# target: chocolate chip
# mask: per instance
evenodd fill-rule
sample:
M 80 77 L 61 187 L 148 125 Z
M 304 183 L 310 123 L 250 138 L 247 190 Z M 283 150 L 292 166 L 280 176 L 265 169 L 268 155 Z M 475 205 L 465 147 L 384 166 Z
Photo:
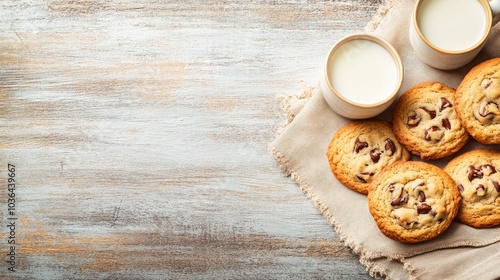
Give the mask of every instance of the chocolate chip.
M 377 148 L 370 151 L 370 157 L 374 163 L 378 163 L 379 159 L 380 161 L 380 155 L 383 153 Z
M 425 182 L 420 182 L 419 184 L 414 187 L 413 186 L 413 190 L 418 189 L 416 188 L 421 187 L 425 185 Z
M 453 107 L 451 103 L 452 102 L 449 102 L 446 98 L 442 97 L 441 98 L 441 104 L 440 111 L 442 111 L 447 108 L 451 108 Z
M 468 178 L 470 182 L 477 178 L 481 179 L 483 176 L 482 172 L 478 169 L 471 165 L 468 169 Z
M 463 186 L 460 184 L 458 184 L 457 187 L 459 191 L 459 192 L 463 192 L 464 190 Z
M 431 119 L 435 118 L 436 116 L 436 111 L 434 110 L 430 110 L 424 107 L 421 107 L 421 109 L 428 113 L 430 115 Z
M 408 200 L 408 194 L 404 191 L 402 191 L 401 195 L 399 197 L 393 198 L 391 202 L 391 206 L 399 206 L 407 202 Z
M 393 206 L 398 206 L 402 204 L 402 199 L 401 197 L 397 197 L 397 198 L 392 199 L 391 204 Z
M 484 81 L 483 79 L 482 86 L 483 86 L 483 90 L 485 90 L 494 82 L 490 79 L 485 79 Z
M 426 200 L 426 197 L 424 192 L 423 191 L 419 191 L 418 194 L 418 201 L 423 202 Z
M 429 213 L 432 209 L 431 206 L 425 203 L 420 203 L 422 204 L 417 205 L 417 213 L 420 214 L 425 214 Z
M 367 142 L 363 142 L 358 139 L 360 138 L 357 138 L 355 143 L 354 150 L 357 154 L 358 153 L 365 148 L 369 147 Z
M 487 106 L 481 106 L 483 107 L 479 107 L 478 110 L 478 114 L 482 117 L 486 117 L 489 113 L 487 109 Z
M 485 104 L 483 104 L 479 106 L 478 110 L 478 114 L 482 117 L 486 117 L 489 115 L 494 115 L 496 110 L 497 112 L 498 110 L 498 104 L 494 102 L 488 102 Z
M 359 172 L 357 176 L 355 177 L 361 181 L 361 182 L 365 183 L 369 182 L 366 180 L 368 179 L 373 176 L 374 176 L 374 173 L 366 172 Z
M 495 188 L 496 191 L 500 193 L 500 186 L 499 182 L 498 182 L 494 180 L 492 180 L 492 183 Z
M 497 172 L 494 166 L 489 164 L 484 164 L 486 165 L 482 165 L 481 168 L 484 174 L 485 173 L 487 175 L 495 174 Z
M 449 130 L 451 129 L 451 125 L 449 120 L 448 118 L 444 118 L 443 120 L 442 118 L 442 123 L 443 127 L 444 127 L 448 130 Z
M 417 124 L 419 124 L 421 120 L 421 116 L 416 114 L 415 115 L 409 116 L 407 120 L 407 123 L 409 127 L 415 127 L 419 125 Z
M 433 138 L 431 134 L 433 132 L 440 131 L 441 129 L 437 126 L 431 126 L 431 127 L 425 130 L 424 135 L 424 139 L 428 141 L 432 140 Z
M 396 149 L 396 147 L 394 143 L 391 139 L 387 138 L 385 141 L 385 150 L 390 152 L 389 156 L 390 155 L 391 156 L 395 153 Z
M 356 176 L 357 179 L 363 183 L 367 183 L 367 181 L 363 178 L 359 176 Z

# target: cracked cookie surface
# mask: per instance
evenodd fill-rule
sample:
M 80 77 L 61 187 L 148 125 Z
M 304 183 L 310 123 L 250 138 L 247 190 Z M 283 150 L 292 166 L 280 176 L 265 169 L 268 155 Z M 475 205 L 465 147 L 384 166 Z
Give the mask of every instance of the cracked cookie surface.
M 422 242 L 436 237 L 447 229 L 457 214 L 461 198 L 457 188 L 452 178 L 440 168 L 424 162 L 406 161 L 408 162 L 398 162 L 384 169 L 370 184 L 368 199 L 369 210 L 382 233 L 392 239 L 408 243 Z
M 442 158 L 450 155 L 460 150 L 469 141 L 469 135 L 466 130 L 462 125 L 456 113 L 453 105 L 455 90 L 443 84 L 435 82 L 425 82 L 417 85 L 408 90 L 398 99 L 393 115 L 393 126 L 394 132 L 399 141 L 410 151 L 423 159 L 430 160 Z
M 410 153 L 397 141 L 389 122 L 381 121 L 355 121 L 350 123 L 338 130 L 332 138 L 328 147 L 327 156 L 331 170 L 335 177 L 344 185 L 360 193 L 367 194 L 369 184 L 378 173 L 385 167 L 399 160 L 407 161 L 410 157 Z
M 496 150 L 486 150 L 476 150 L 467 152 L 453 159 L 446 165 L 444 169 L 455 181 L 462 198 L 461 207 L 456 219 L 465 224 L 478 228 L 491 227 L 500 225 L 500 151 Z
M 462 81 L 458 87 L 455 94 L 455 105 L 457 113 L 463 125 L 474 139 L 483 144 L 500 144 L 500 58 L 494 58 L 485 61 L 472 68 Z

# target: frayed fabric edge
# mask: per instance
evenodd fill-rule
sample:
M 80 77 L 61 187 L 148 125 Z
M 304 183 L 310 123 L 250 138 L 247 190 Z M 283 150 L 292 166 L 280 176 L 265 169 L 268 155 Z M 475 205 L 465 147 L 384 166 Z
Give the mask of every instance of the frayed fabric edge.
M 303 87 L 302 93 L 294 95 L 282 94 L 277 96 L 278 106 L 280 111 L 281 119 L 278 123 L 275 128 L 275 137 L 281 135 L 284 130 L 294 119 L 304 106 L 315 93 L 319 90 L 319 86 L 307 86 L 303 83 L 301 83 Z
M 387 269 L 383 267 L 376 264 L 372 259 L 364 258 L 360 258 L 360 263 L 364 265 L 367 269 L 372 277 L 376 278 L 380 278 L 383 277 L 387 280 L 390 280 L 397 279 L 392 277 Z M 402 263 L 401 264 L 408 277 L 408 280 L 417 280 L 418 278 L 416 274 L 415 268 L 408 262 L 403 259 L 404 260 L 396 260 Z M 387 258 L 388 260 L 392 260 L 391 258 Z
M 384 257 L 373 254 L 367 254 L 361 245 L 356 245 L 343 230 L 329 210 L 327 206 L 323 205 L 313 192 L 308 184 L 303 181 L 300 176 L 291 166 L 286 157 L 273 147 L 271 142 L 268 146 L 268 151 L 273 157 L 277 161 L 278 165 L 284 174 L 291 177 L 293 181 L 297 184 L 305 196 L 312 201 L 314 205 L 330 225 L 334 227 L 344 245 L 351 249 L 355 253 L 359 256 L 359 261 L 367 270 L 372 277 L 384 277 L 389 280 L 387 271 L 373 263 L 370 259 Z M 318 93 L 319 86 L 304 86 L 304 90 L 299 94 L 295 95 L 287 95 L 283 94 L 278 96 L 279 108 L 281 112 L 281 122 L 276 126 L 275 133 L 275 138 L 279 137 L 313 95 Z M 301 105 L 294 107 L 293 104 L 301 101 Z
M 277 150 L 270 145 L 268 150 L 278 163 L 280 167 L 286 175 L 291 177 L 294 182 L 296 182 L 299 187 L 306 197 L 312 201 L 315 206 L 330 225 L 334 227 L 342 242 L 355 253 L 360 257 L 360 263 L 364 265 L 369 273 L 373 276 L 388 277 L 387 271 L 375 265 L 371 260 L 385 256 L 375 254 L 371 254 L 365 251 L 361 245 L 357 245 L 354 241 L 352 241 L 335 219 L 333 215 L 329 210 L 327 206 L 323 205 L 313 192 L 308 184 L 303 181 L 298 173 L 293 170 L 285 157 Z M 385 278 L 389 280 L 391 278 Z
M 371 276 L 377 279 L 383 277 L 387 280 L 391 280 L 394 278 L 390 277 L 388 270 L 376 264 L 370 259 L 364 258 L 360 258 L 360 263 L 366 267 L 370 275 Z
M 342 242 L 355 253 L 358 254 L 360 263 L 365 266 L 370 275 L 375 278 L 384 277 L 388 280 L 392 280 L 387 270 L 373 262 L 373 258 L 385 257 L 367 254 L 361 245 L 356 245 L 354 241 L 350 240 L 348 236 L 337 222 L 327 207 L 321 203 L 308 185 L 302 181 L 301 176 L 292 169 L 285 156 L 269 144 L 268 151 L 278 163 L 279 166 L 286 176 L 290 176 L 297 184 L 306 197 L 312 201 L 315 206 L 330 225 L 334 227 Z M 304 84 L 304 90 L 298 95 L 278 95 L 279 107 L 282 117 L 282 121 L 276 126 L 275 133 L 275 137 L 279 136 L 293 120 L 303 107 L 292 109 L 292 99 L 304 101 L 303 106 L 313 95 L 317 90 L 318 86 L 312 86 L 306 87 Z M 398 1 L 394 0 L 387 0 L 384 5 L 380 6 L 376 14 L 370 22 L 365 27 L 365 32 L 374 32 L 378 27 L 388 12 Z M 405 263 L 403 268 L 408 272 L 410 280 L 417 279 L 411 275 L 414 270 L 410 264 Z
M 380 24 L 384 19 L 389 10 L 393 8 L 396 4 L 401 2 L 402 1 L 392 0 L 386 0 L 384 5 L 381 5 L 378 10 L 376 14 L 372 19 L 365 27 L 365 31 L 368 32 L 373 32 L 377 29 Z
M 408 272 L 409 278 L 409 280 L 417 280 L 418 278 L 416 274 L 415 269 L 409 262 L 403 261 L 403 266 L 404 270 Z

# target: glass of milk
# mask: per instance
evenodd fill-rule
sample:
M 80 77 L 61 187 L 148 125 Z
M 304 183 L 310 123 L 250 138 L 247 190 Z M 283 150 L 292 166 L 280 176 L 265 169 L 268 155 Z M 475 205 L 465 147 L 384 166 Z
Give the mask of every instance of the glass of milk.
M 458 68 L 467 64 L 477 55 L 484 45 L 491 29 L 500 19 L 500 0 L 418 0 L 414 9 L 410 23 L 409 34 L 410 42 L 417 56 L 425 63 L 433 67 L 444 70 L 449 70 Z
M 381 113 L 390 106 L 397 97 L 403 78 L 403 68 L 400 57 L 394 47 L 382 38 L 367 34 L 355 34 L 344 38 L 336 43 L 328 54 L 324 69 L 324 74 L 320 84 L 324 98 L 333 111 L 342 116 L 353 119 L 363 119 L 373 117 Z

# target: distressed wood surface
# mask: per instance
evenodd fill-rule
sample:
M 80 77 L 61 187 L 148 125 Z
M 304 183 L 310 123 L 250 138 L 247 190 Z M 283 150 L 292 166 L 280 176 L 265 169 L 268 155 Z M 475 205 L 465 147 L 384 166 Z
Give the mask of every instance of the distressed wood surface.
M 356 256 L 344 246 L 336 233 L 290 179 L 284 176 L 267 150 L 267 144 L 273 139 L 277 125 L 281 122 L 277 95 L 300 93 L 305 85 L 316 85 L 326 53 L 333 43 L 343 36 L 362 30 L 381 4 L 381 0 L 339 1 L 278 1 L 64 0 L 1 0 L 0 5 L 0 181 L 1 253 L 0 278 L 23 279 L 273 279 L 280 278 L 371 279 Z M 15 178 L 15 189 L 8 190 L 9 178 Z M 16 254 L 14 265 L 9 263 L 12 253 Z M 7 204 L 15 194 L 15 206 Z

